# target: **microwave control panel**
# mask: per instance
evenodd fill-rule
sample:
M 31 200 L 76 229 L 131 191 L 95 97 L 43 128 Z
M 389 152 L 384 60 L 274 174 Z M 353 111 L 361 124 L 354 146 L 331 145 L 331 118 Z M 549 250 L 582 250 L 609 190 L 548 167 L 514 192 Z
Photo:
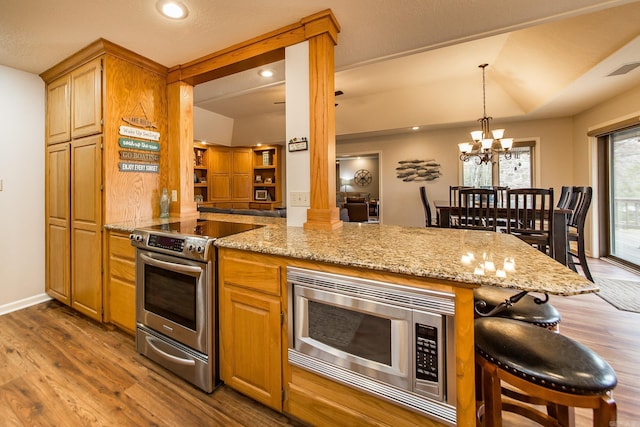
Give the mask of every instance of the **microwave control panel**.
M 416 323 L 415 343 L 416 353 L 415 351 L 416 363 L 416 378 L 420 380 L 432 381 L 437 383 L 439 374 L 438 369 L 438 328 L 433 326 Z

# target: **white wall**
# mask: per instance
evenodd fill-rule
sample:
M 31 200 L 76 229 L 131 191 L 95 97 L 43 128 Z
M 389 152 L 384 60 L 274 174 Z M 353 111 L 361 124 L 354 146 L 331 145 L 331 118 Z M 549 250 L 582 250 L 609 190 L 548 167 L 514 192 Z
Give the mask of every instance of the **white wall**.
M 297 138 L 305 137 L 309 139 L 310 128 L 309 109 L 309 57 L 308 42 L 305 41 L 296 45 L 287 47 L 285 55 L 286 79 L 286 141 Z M 310 157 L 309 150 L 304 151 L 288 152 L 287 141 L 283 148 L 286 158 L 286 186 L 287 226 L 303 226 L 306 221 L 306 214 L 308 207 L 293 207 L 290 200 L 290 192 L 310 192 Z
M 45 234 L 44 216 L 44 82 L 36 75 L 0 66 L 0 179 L 3 183 L 0 196 L 0 315 L 49 299 L 44 292 L 45 284 L 44 238 Z
M 343 141 L 338 144 L 336 150 L 338 155 L 359 152 L 380 152 L 381 206 L 383 224 L 424 227 L 424 214 L 418 188 L 424 184 L 431 204 L 435 200 L 449 200 L 449 185 L 459 185 L 460 165 L 457 143 L 470 139 L 469 133 L 474 127 L 470 126 L 366 138 Z M 562 185 L 573 184 L 572 143 L 572 118 L 521 122 L 500 123 L 500 127 L 504 127 L 509 137 L 520 139 L 537 138 L 540 142 L 538 147 L 540 164 L 544 165 L 537 178 L 536 185 L 543 187 L 552 187 L 559 193 Z M 435 159 L 441 166 L 442 176 L 438 180 L 422 182 L 405 182 L 397 178 L 396 168 L 399 161 L 412 159 Z M 435 216 L 435 210 L 431 213 Z
M 232 137 L 234 125 L 234 120 L 228 117 L 194 106 L 193 111 L 193 124 L 194 140 L 204 141 L 209 143 L 228 146 L 232 145 Z

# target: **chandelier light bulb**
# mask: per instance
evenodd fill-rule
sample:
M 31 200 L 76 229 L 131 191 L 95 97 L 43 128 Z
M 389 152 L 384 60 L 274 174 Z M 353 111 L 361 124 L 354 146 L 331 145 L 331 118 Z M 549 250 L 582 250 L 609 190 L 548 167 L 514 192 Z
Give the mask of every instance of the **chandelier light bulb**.
M 468 153 L 472 151 L 472 145 L 469 143 L 466 142 L 458 144 L 459 150 L 462 153 Z
M 496 139 L 502 139 L 504 135 L 505 129 L 496 129 L 492 131 L 493 138 Z
M 501 140 L 501 144 L 503 149 L 505 150 L 509 150 L 512 148 L 513 144 L 513 138 L 506 138 Z
M 482 149 L 485 150 L 490 150 L 492 147 L 493 143 L 493 139 L 483 139 L 482 142 Z
M 478 130 L 476 131 L 472 131 L 471 134 L 473 141 L 478 142 L 482 140 L 483 138 L 483 134 L 482 130 Z

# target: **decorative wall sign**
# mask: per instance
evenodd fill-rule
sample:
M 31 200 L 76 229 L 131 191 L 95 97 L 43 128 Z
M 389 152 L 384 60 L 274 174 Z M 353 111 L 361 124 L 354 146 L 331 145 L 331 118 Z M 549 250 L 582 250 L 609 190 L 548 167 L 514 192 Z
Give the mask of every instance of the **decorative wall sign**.
M 141 161 L 152 162 L 159 162 L 160 157 L 159 154 L 151 153 L 142 153 L 131 151 L 126 151 L 120 150 L 119 155 L 120 159 L 125 160 Z
M 359 169 L 361 170 L 356 171 L 354 175 L 354 183 L 358 185 L 363 187 L 368 185 L 371 184 L 372 180 L 372 176 L 370 172 L 369 171 L 364 169 Z
M 141 150 L 150 151 L 160 151 L 160 144 L 156 142 L 151 142 L 136 140 L 128 138 L 119 138 L 119 146 L 123 148 L 137 149 Z
M 148 128 L 157 129 L 157 124 L 149 119 L 143 106 L 140 102 L 132 111 L 130 116 L 123 116 L 122 120 L 131 125 L 144 128 Z M 141 116 L 138 110 L 138 109 L 141 110 Z
M 300 138 L 294 138 L 289 141 L 288 146 L 288 151 L 291 152 L 308 150 L 308 141 L 306 137 L 302 137 Z
M 119 134 L 125 136 L 133 137 L 155 141 L 159 141 L 160 137 L 160 132 L 151 131 L 144 129 L 136 128 L 123 125 L 119 127 Z
M 123 172 L 140 172 L 159 173 L 159 165 L 157 164 L 138 163 L 120 162 L 119 165 L 119 170 Z
M 400 166 L 396 168 L 397 174 L 397 178 L 401 179 L 406 182 L 417 181 L 432 181 L 439 178 L 442 174 L 440 171 L 440 164 L 433 159 L 428 160 L 409 160 L 399 161 Z

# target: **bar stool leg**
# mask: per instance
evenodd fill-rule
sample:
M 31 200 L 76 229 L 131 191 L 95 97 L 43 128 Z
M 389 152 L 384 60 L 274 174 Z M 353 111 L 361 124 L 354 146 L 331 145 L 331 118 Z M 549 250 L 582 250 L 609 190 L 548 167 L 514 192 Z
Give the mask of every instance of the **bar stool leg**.
M 607 395 L 608 396 L 602 396 L 600 400 L 600 406 L 594 410 L 593 419 L 593 427 L 602 426 L 611 426 L 616 424 L 617 418 L 617 405 L 611 396 Z
M 481 360 L 480 363 L 482 367 L 482 385 L 483 389 L 484 409 L 483 423 L 484 427 L 502 427 L 502 408 L 501 387 L 501 383 L 496 366 Z

